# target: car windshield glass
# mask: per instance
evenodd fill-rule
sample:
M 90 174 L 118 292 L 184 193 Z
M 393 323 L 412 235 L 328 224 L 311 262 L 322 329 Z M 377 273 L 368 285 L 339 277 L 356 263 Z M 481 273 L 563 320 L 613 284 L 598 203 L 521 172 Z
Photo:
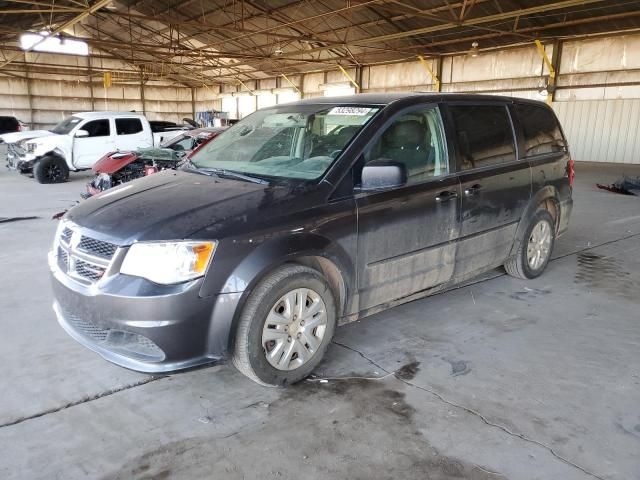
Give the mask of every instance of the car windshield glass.
M 67 118 L 59 123 L 50 131 L 53 133 L 63 135 L 70 133 L 73 128 L 81 121 L 81 118 L 72 116 Z
M 169 148 L 176 151 L 192 150 L 194 141 L 192 136 L 186 134 L 182 134 L 165 142 L 161 146 L 164 148 Z
M 333 162 L 365 124 L 381 109 L 377 106 L 312 104 L 308 105 L 286 105 L 260 110 L 242 120 L 196 152 L 190 160 L 196 168 L 227 170 L 249 175 L 288 179 L 314 180 L 323 175 Z

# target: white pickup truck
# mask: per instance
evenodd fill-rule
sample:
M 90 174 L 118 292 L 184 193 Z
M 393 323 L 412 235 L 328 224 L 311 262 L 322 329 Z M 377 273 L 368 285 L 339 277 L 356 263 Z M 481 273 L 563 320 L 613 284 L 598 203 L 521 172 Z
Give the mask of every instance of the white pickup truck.
M 154 133 L 150 124 L 143 114 L 132 112 L 86 112 L 74 114 L 67 118 L 54 127 L 48 134 L 8 144 L 7 162 L 22 173 L 31 173 L 39 183 L 57 183 L 66 181 L 70 171 L 77 171 L 89 169 L 102 157 L 108 153 L 120 150 L 128 151 L 140 148 L 156 146 L 182 132 L 180 128 L 170 131 Z

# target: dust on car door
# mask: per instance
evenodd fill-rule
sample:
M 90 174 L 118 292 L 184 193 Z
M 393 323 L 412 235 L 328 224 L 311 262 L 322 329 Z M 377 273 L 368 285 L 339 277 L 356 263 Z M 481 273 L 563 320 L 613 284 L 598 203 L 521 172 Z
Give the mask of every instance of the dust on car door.
M 80 131 L 86 131 L 88 136 L 79 137 L 77 136 L 73 138 L 73 164 L 78 168 L 90 168 L 100 157 L 109 152 L 114 150 L 115 145 L 110 126 L 110 119 L 99 119 L 88 121 L 79 127 L 76 134 Z
M 432 104 L 405 109 L 394 116 L 369 144 L 355 172 L 356 184 L 364 165 L 370 162 L 384 161 L 403 166 L 407 174 L 407 182 L 403 185 L 381 191 L 364 191 L 356 194 L 358 216 L 358 285 L 361 310 L 379 305 L 445 283 L 452 277 L 459 226 L 460 189 L 457 177 L 451 172 L 439 107 Z
M 465 103 L 447 105 L 449 127 L 456 149 L 456 164 L 462 191 L 460 238 L 457 251 L 455 275 L 457 279 L 474 275 L 478 271 L 501 265 L 511 250 L 518 223 L 529 201 L 531 194 L 531 173 L 527 161 L 518 160 L 514 129 L 506 103 L 486 104 Z

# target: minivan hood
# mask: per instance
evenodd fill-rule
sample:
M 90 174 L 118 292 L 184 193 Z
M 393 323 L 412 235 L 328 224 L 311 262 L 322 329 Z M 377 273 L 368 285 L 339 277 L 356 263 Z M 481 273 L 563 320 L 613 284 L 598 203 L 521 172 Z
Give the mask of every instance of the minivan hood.
M 193 172 L 166 170 L 105 191 L 84 201 L 69 211 L 64 218 L 82 227 L 93 231 L 102 239 L 121 245 L 128 245 L 136 241 L 147 240 L 169 240 L 189 238 L 221 238 L 233 230 L 233 235 L 251 227 L 251 222 L 257 218 L 260 210 L 260 218 L 291 209 L 296 202 L 287 201 L 295 193 L 289 187 L 260 184 L 199 174 Z

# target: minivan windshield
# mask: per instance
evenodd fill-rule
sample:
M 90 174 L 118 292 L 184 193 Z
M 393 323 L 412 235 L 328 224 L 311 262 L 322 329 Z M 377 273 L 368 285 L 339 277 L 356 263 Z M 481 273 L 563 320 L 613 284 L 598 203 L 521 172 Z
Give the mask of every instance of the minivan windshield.
M 334 161 L 366 123 L 380 110 L 380 106 L 311 104 L 307 105 L 281 105 L 257 111 L 239 122 L 191 156 L 191 164 L 199 169 L 217 171 L 229 171 L 251 176 L 307 180 L 314 180 L 323 175 Z
M 52 129 L 50 131 L 56 134 L 65 135 L 71 132 L 71 131 L 82 119 L 78 117 L 70 116 L 65 119 L 59 123 Z

